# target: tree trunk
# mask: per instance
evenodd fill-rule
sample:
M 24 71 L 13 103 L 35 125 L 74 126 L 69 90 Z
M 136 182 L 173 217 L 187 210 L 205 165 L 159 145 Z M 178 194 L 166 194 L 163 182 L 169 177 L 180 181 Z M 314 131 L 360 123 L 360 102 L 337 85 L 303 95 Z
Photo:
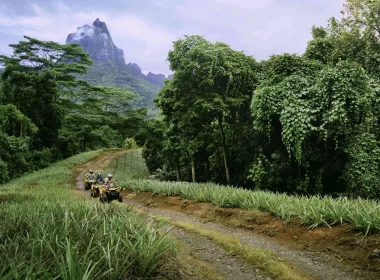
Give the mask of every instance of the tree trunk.
M 207 181 L 211 181 L 210 170 L 210 164 L 209 157 L 207 157 L 206 162 L 206 167 L 207 177 Z
M 192 165 L 192 179 L 193 183 L 196 183 L 196 179 L 195 168 L 195 163 L 193 158 L 191 163 Z
M 222 118 L 219 114 L 218 118 L 218 122 L 222 138 L 222 145 L 224 162 L 226 175 L 227 185 L 230 185 L 230 173 L 227 156 L 227 152 L 225 135 L 224 130 L 222 124 Z
M 175 163 L 176 167 L 176 172 L 177 180 L 179 183 L 180 179 L 180 175 L 179 164 L 179 160 L 177 156 L 176 159 Z

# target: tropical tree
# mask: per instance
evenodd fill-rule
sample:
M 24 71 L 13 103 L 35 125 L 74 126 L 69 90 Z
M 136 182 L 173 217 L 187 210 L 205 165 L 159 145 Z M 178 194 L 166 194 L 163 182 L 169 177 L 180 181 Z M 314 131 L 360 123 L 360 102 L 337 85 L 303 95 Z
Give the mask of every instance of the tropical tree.
M 3 85 L 2 89 L 3 93 L 3 102 L 15 105 L 17 109 L 27 116 L 38 128 L 38 132 L 36 136 L 33 140 L 34 147 L 40 149 L 43 147 L 51 147 L 57 142 L 59 130 L 61 126 L 63 117 L 63 111 L 60 97 L 70 92 L 80 86 L 85 86 L 88 84 L 76 79 L 76 74 L 85 73 L 88 65 L 92 64 L 87 53 L 84 53 L 82 49 L 79 45 L 63 45 L 53 42 L 47 42 L 24 36 L 27 41 L 22 41 L 17 44 L 11 44 L 14 53 L 11 57 L 0 55 L 0 63 L 6 67 L 2 75 Z
M 255 130 L 261 133 L 264 138 L 263 144 L 256 148 L 256 156 L 251 175 L 257 186 L 283 191 L 310 193 L 329 193 L 346 191 L 367 196 L 379 195 L 379 184 L 376 180 L 372 181 L 379 173 L 378 143 L 376 144 L 374 132 L 376 128 L 376 90 L 371 83 L 371 79 L 357 62 L 342 61 L 334 65 L 324 65 L 318 62 L 293 55 L 285 55 L 272 57 L 264 67 L 267 78 L 257 89 L 252 101 L 252 110 Z
M 5 182 L 8 179 L 17 176 L 34 169 L 33 165 L 28 159 L 33 159 L 33 153 L 30 148 L 31 138 L 37 133 L 38 129 L 31 121 L 31 120 L 21 113 L 14 105 L 9 104 L 7 105 L 0 105 L 0 184 Z
M 176 123 L 182 132 L 181 138 L 186 146 L 191 157 L 194 171 L 194 155 L 212 143 L 206 141 L 214 131 L 218 131 L 217 138 L 217 146 L 221 147 L 222 160 L 224 164 L 226 183 L 231 184 L 230 170 L 231 150 L 231 138 L 239 125 L 239 111 L 245 104 L 249 104 L 252 94 L 257 82 L 257 73 L 258 65 L 252 57 L 248 57 L 244 53 L 232 50 L 229 46 L 223 43 L 211 43 L 199 36 L 191 36 L 174 42 L 174 50 L 169 52 L 168 59 L 170 63 L 171 70 L 175 72 L 173 79 L 160 91 L 157 103 L 168 123 Z

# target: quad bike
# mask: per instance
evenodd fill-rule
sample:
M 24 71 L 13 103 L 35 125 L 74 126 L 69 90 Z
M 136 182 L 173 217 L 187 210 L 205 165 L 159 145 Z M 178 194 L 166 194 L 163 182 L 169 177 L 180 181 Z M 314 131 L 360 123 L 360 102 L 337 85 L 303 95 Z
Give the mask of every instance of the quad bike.
M 88 190 L 92 188 L 92 187 L 96 182 L 96 180 L 94 179 L 86 179 L 85 182 L 85 190 Z
M 117 187 L 112 184 L 108 185 L 110 186 L 104 185 L 99 186 L 100 201 L 104 203 L 106 203 L 116 199 L 120 202 L 122 202 L 122 198 L 121 189 L 120 187 Z
M 95 180 L 95 183 L 91 186 L 91 190 L 90 195 L 95 198 L 95 197 L 99 196 L 100 192 L 99 188 L 105 183 L 103 179 L 99 179 Z
M 99 196 L 100 190 L 99 192 L 99 188 L 101 185 L 97 183 L 93 184 L 91 187 L 91 191 L 90 193 L 91 197 L 95 197 L 94 198 L 98 196 Z

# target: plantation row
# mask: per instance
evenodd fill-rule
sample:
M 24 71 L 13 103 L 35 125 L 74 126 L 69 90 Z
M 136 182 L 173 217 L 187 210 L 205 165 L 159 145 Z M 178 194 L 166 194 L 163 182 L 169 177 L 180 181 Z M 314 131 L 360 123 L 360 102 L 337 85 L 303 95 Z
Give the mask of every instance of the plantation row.
M 72 192 L 72 183 L 71 165 L 78 163 L 85 162 L 99 154 L 99 152 L 89 152 L 67 159 L 48 168 L 20 178 L 0 187 L 0 279 L 119 279 L 142 278 L 155 276 L 167 252 L 171 252 L 174 248 L 173 244 L 166 234 L 161 234 L 161 228 L 149 220 L 143 220 L 132 213 L 125 207 L 118 207 L 112 204 L 104 205 L 85 200 Z
M 265 191 L 252 191 L 239 188 L 224 186 L 212 183 L 206 183 L 198 184 L 183 182 L 167 182 L 152 180 L 146 180 L 147 176 L 147 170 L 143 166 L 144 161 L 140 155 L 139 151 L 131 152 L 115 161 L 111 166 L 112 171 L 118 180 L 118 184 L 135 192 L 150 192 L 157 194 L 171 196 L 178 195 L 185 199 L 195 200 L 198 202 L 209 202 L 221 207 L 240 208 L 248 210 L 254 210 L 267 211 L 287 221 L 298 221 L 313 228 L 322 225 L 328 226 L 346 223 L 352 224 L 354 228 L 362 231 L 366 234 L 373 232 L 380 232 L 380 204 L 374 201 L 361 199 L 357 199 L 353 200 L 343 197 L 336 199 L 329 197 L 314 196 L 310 197 L 300 196 L 293 196 Z

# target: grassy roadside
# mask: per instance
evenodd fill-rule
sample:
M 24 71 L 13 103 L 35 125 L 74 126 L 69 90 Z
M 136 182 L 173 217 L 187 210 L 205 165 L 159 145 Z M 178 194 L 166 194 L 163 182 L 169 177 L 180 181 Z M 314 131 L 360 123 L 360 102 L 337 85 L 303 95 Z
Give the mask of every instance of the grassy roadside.
M 279 280 L 306 280 L 313 279 L 293 266 L 285 262 L 280 260 L 267 250 L 256 248 L 242 244 L 238 238 L 229 236 L 225 234 L 222 234 L 216 231 L 203 228 L 191 223 L 175 221 L 168 221 L 169 223 L 182 228 L 187 231 L 196 233 L 200 235 L 211 239 L 216 243 L 224 247 L 228 251 L 233 253 L 243 259 L 248 263 L 259 269 L 265 273 Z
M 128 208 L 111 205 L 101 205 L 72 194 L 72 178 L 71 169 L 73 165 L 85 162 L 99 155 L 100 151 L 95 151 L 81 154 L 55 164 L 50 167 L 14 180 L 5 185 L 0 186 L 0 260 L 0 279 L 103 279 L 140 278 L 153 277 L 164 263 L 165 257 L 175 249 L 173 242 L 168 238 L 163 229 L 150 219 L 143 220 L 130 212 Z
M 223 234 L 217 231 L 203 228 L 198 225 L 188 222 L 177 221 L 159 216 L 153 216 L 142 210 L 135 208 L 132 210 L 139 215 L 148 215 L 157 221 L 162 224 L 169 224 L 200 235 L 209 238 L 226 249 L 226 251 L 231 252 L 251 265 L 255 268 L 260 269 L 262 273 L 266 274 L 278 280 L 308 280 L 315 279 L 283 260 L 279 260 L 277 257 L 267 250 L 257 248 L 241 243 L 238 238 Z M 197 271 L 197 275 L 201 275 L 201 279 L 219 279 L 211 267 L 208 267 L 203 261 L 191 259 L 191 263 L 193 264 L 191 270 L 198 267 Z M 179 267 L 188 267 L 188 262 L 181 257 L 182 261 L 176 261 Z M 189 255 L 182 252 L 180 255 L 184 256 L 190 260 Z
M 177 195 L 185 199 L 195 200 L 198 202 L 210 202 L 219 207 L 232 208 L 239 208 L 247 210 L 256 210 L 270 212 L 284 220 L 289 221 L 296 221 L 304 225 L 309 225 L 311 229 L 320 226 L 329 226 L 337 224 L 351 224 L 354 228 L 363 232 L 364 234 L 380 232 L 380 203 L 376 201 L 360 199 L 351 200 L 343 197 L 338 199 L 327 197 L 314 196 L 310 197 L 300 196 L 294 196 L 263 191 L 253 191 L 210 183 L 195 184 L 184 182 L 166 182 L 154 180 L 147 180 L 148 174 L 144 161 L 141 155 L 140 151 L 133 151 L 120 158 L 110 166 L 110 171 L 114 173 L 120 184 L 126 188 L 137 192 L 141 192 L 145 191 L 168 196 Z

